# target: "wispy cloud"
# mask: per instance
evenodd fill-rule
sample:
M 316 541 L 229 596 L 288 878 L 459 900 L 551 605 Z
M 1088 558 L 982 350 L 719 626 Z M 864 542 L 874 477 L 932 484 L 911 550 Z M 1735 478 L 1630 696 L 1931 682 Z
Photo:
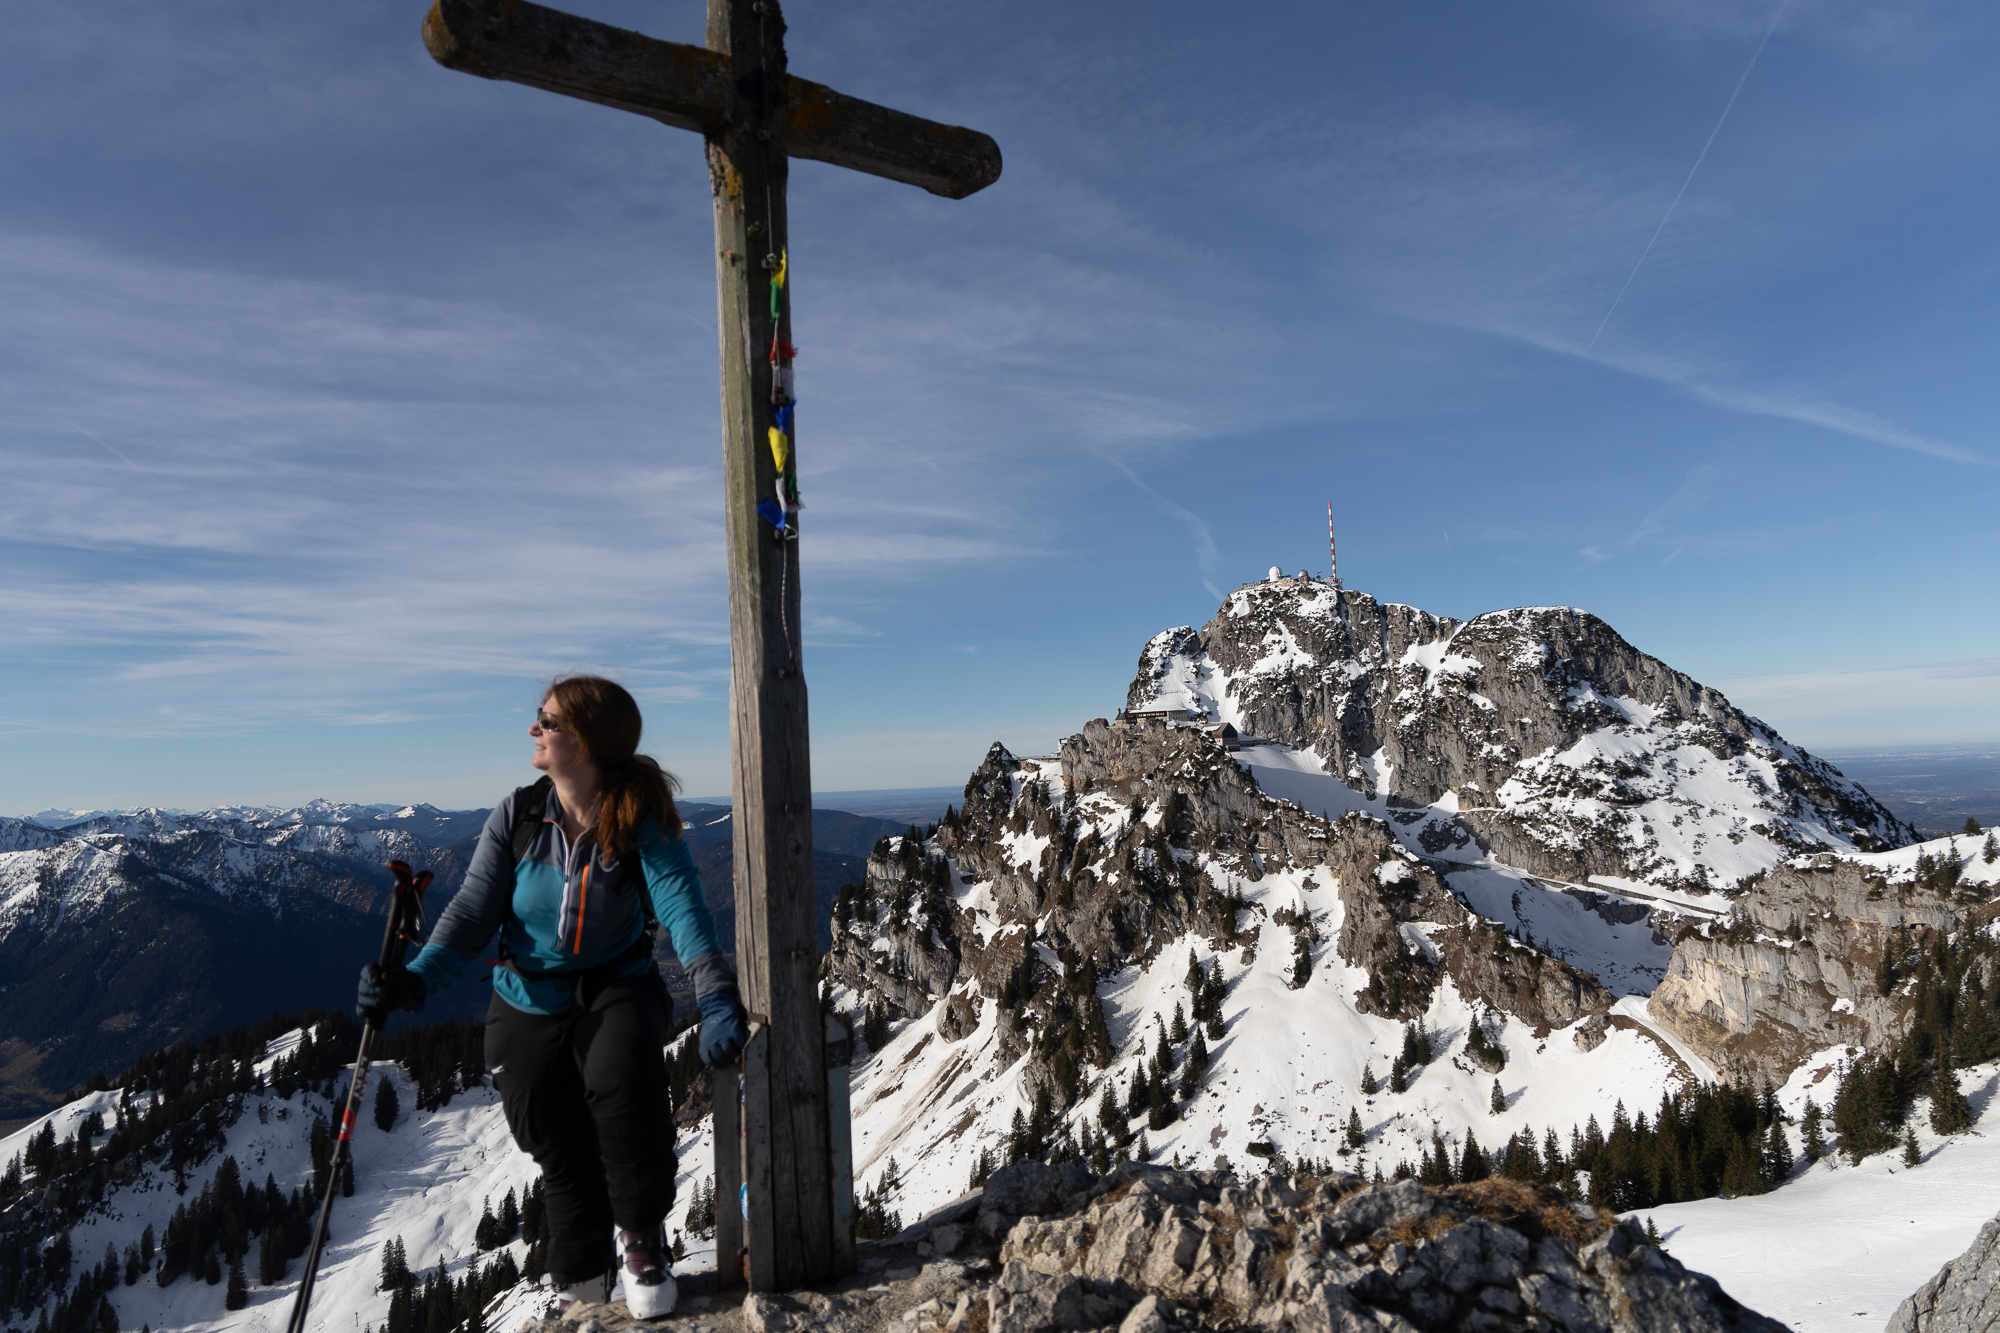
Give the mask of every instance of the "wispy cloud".
M 1149 504 L 1163 514 L 1186 527 L 1201 574 L 1202 587 L 1219 602 L 1224 595 L 1216 581 L 1220 574 L 1222 559 L 1214 541 L 1208 524 L 1197 515 L 1168 499 L 1141 478 L 1129 464 L 1108 454 L 1101 454 L 1105 461 L 1125 476 L 1128 482 L 1145 497 Z
M 1729 469 L 1720 463 L 1712 461 L 1702 463 L 1691 469 L 1674 492 L 1648 512 L 1626 539 L 1629 544 L 1665 531 L 1678 521 L 1693 513 L 1722 490 Z

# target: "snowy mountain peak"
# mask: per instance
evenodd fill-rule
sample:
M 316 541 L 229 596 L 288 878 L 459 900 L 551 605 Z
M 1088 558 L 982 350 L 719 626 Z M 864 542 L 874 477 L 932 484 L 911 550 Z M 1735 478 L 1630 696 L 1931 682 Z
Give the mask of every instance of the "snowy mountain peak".
M 1910 842 L 1915 834 L 1836 768 L 1790 744 L 1721 695 L 1634 648 L 1599 618 L 1574 608 L 1517 608 L 1457 621 L 1307 578 L 1246 585 L 1229 596 L 1207 626 L 1165 630 L 1146 645 L 1127 697 L 1128 712 L 1172 710 L 1315 753 L 1328 772 L 1366 797 L 1437 812 L 1476 836 L 1480 850 L 1524 870 L 1584 884 L 1595 878 L 1692 890 L 1729 888 L 1797 853 L 1880 850 Z

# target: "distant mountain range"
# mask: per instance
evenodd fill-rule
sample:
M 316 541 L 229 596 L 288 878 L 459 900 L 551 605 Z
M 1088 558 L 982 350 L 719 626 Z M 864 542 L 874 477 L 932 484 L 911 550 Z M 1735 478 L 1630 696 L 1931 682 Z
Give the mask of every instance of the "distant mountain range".
M 91 1073 L 119 1067 L 141 1052 L 283 1011 L 346 1005 L 356 971 L 378 946 L 390 882 L 383 865 L 394 858 L 435 872 L 428 908 L 434 917 L 458 886 L 489 811 L 315 801 L 296 808 L 223 807 L 204 811 L 48 811 L 34 820 L 0 818 L 0 1122 L 45 1110 Z M 839 885 L 858 879 L 871 846 L 908 826 L 882 818 L 815 810 L 815 893 L 823 923 Z M 687 833 L 722 940 L 734 943 L 730 812 L 724 807 L 684 802 Z M 422 1020 L 483 1015 L 489 993 L 478 970 L 424 1009 Z M 670 985 L 680 981 L 677 965 L 664 953 Z

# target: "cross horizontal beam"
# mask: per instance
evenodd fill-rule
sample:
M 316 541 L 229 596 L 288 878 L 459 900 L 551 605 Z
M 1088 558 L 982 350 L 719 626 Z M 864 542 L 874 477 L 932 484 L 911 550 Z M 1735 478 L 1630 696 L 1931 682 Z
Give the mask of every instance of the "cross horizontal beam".
M 620 109 L 712 137 L 725 129 L 732 96 L 730 56 L 704 47 L 660 40 L 520 0 L 436 0 L 422 27 L 431 56 L 447 68 L 492 79 L 511 81 Z M 985 133 L 931 121 L 842 94 L 826 86 L 788 75 L 783 141 L 789 156 L 820 161 L 909 184 L 951 199 L 965 198 L 999 179 L 1002 165 L 998 144 Z

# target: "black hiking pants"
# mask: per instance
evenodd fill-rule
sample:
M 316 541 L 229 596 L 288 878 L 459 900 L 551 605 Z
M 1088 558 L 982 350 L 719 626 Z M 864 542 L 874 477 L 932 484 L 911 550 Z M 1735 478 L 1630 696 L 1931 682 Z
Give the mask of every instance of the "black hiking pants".
M 657 1229 L 674 1202 L 676 1166 L 668 1073 L 662 1056 L 669 1025 L 669 998 L 657 970 L 645 976 L 580 990 L 579 1004 L 563 1017 L 523 1013 L 495 994 L 486 1020 L 485 1055 L 514 1141 L 542 1167 L 548 1272 L 559 1286 L 602 1275 L 617 1264 L 612 1228 L 649 1232 Z

